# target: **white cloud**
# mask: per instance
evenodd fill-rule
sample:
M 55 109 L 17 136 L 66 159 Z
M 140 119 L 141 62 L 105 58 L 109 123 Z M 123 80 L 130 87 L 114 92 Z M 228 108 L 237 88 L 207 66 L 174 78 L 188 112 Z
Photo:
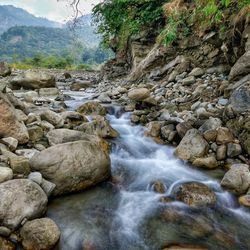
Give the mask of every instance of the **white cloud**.
M 74 12 L 71 6 L 70 5 L 70 0 L 58 0 L 60 1 L 54 0 L 0 0 L 0 5 L 8 4 L 16 6 L 22 8 L 35 15 L 45 17 L 51 20 L 53 20 L 63 22 L 68 20 L 74 16 Z M 81 1 L 79 5 L 79 9 L 83 15 L 84 14 L 91 13 L 91 11 L 94 5 L 100 2 L 102 0 L 81 0 Z

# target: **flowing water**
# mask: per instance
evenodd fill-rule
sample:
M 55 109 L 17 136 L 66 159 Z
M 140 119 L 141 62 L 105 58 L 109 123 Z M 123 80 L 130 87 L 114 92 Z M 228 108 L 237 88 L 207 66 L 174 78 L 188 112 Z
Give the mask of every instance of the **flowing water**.
M 57 248 L 64 250 L 76 250 L 80 249 L 93 250 L 159 250 L 170 244 L 183 243 L 201 245 L 211 249 L 250 249 L 250 214 L 248 210 L 239 206 L 234 196 L 221 189 L 219 182 L 207 174 L 195 169 L 179 160 L 174 155 L 174 147 L 156 144 L 152 139 L 144 137 L 145 128 L 141 126 L 133 126 L 130 121 L 128 112 L 120 116 L 119 108 L 113 107 L 113 113 L 107 116 L 111 124 L 120 134 L 118 138 L 111 141 L 112 145 L 111 160 L 113 181 L 104 183 L 96 187 L 80 193 L 55 199 L 50 202 L 47 216 L 53 219 L 58 224 L 62 233 L 60 242 Z M 176 187 L 182 183 L 193 181 L 204 183 L 216 193 L 217 199 L 216 207 L 211 208 L 192 208 L 180 202 L 172 202 L 164 203 L 160 202 L 161 197 L 171 197 Z M 160 194 L 153 191 L 152 183 L 159 180 L 166 186 L 166 194 Z M 77 104 L 72 101 L 68 103 L 74 109 Z

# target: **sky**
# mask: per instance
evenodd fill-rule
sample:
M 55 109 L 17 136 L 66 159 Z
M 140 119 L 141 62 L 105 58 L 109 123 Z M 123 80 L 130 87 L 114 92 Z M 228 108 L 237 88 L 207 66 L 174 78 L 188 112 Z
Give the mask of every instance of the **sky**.
M 74 12 L 72 8 L 70 6 L 70 0 L 58 0 L 60 1 L 54 0 L 0 0 L 0 5 L 14 5 L 15 7 L 19 7 L 24 9 L 33 14 L 40 17 L 45 17 L 51 20 L 61 22 L 65 22 L 72 18 L 74 16 Z M 79 9 L 83 15 L 84 14 L 91 13 L 91 9 L 92 9 L 94 5 L 100 2 L 100 0 L 81 0 L 79 5 Z

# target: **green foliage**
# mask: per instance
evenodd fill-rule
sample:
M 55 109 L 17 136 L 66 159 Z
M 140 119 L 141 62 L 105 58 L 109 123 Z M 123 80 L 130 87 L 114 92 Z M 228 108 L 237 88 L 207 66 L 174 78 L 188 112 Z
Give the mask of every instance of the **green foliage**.
M 62 57 L 70 53 L 75 45 L 76 41 L 67 31 L 63 29 L 42 27 L 33 27 L 21 26 L 17 26 L 11 28 L 7 31 L 2 34 L 0 41 L 0 50 L 1 58 L 8 61 L 11 61 L 14 55 L 18 55 L 19 59 L 27 57 L 33 57 L 39 53 L 50 56 Z M 76 46 L 79 47 L 80 45 Z
M 119 48 L 123 49 L 126 45 L 126 41 L 130 35 L 137 33 L 141 31 L 142 27 L 148 26 L 152 27 L 157 21 L 162 18 L 163 11 L 162 6 L 167 0 L 114 0 L 104 0 L 103 2 L 95 6 L 93 11 L 94 15 L 94 19 L 98 26 L 98 32 L 102 34 L 104 40 L 104 44 L 109 44 L 109 42 L 113 37 L 117 37 L 119 40 Z
M 73 63 L 73 59 L 68 56 L 69 57 L 62 57 L 50 56 L 46 56 L 41 54 L 37 54 L 32 58 L 25 58 L 21 61 L 16 61 L 15 60 L 14 65 L 19 65 L 20 67 L 24 66 L 22 67 L 42 68 L 65 68 L 72 65 Z
M 168 19 L 168 20 L 167 24 L 165 28 L 162 32 L 160 36 L 161 36 L 163 44 L 166 46 L 167 46 L 173 42 L 177 39 L 177 33 L 178 23 L 173 16 L 170 16 Z
M 230 5 L 231 1 L 232 0 L 221 0 L 222 5 L 226 7 L 226 8 Z
M 250 0 L 202 0 L 184 1 L 186 2 L 193 3 L 192 8 L 186 9 L 178 6 L 174 13 L 169 16 L 164 20 L 163 15 L 163 4 L 170 2 L 170 0 L 104 0 L 94 8 L 94 19 L 98 25 L 98 32 L 102 34 L 104 39 L 105 44 L 111 44 L 113 48 L 118 49 L 118 51 L 125 49 L 128 43 L 128 39 L 131 35 L 152 27 L 161 27 L 158 40 L 166 46 L 172 43 L 178 39 L 178 36 L 186 36 L 195 31 L 197 33 L 201 35 L 210 30 L 216 29 L 221 32 L 225 32 L 229 23 L 228 21 L 233 15 L 237 16 L 243 8 L 248 7 L 250 10 Z M 165 28 L 161 25 L 165 20 Z

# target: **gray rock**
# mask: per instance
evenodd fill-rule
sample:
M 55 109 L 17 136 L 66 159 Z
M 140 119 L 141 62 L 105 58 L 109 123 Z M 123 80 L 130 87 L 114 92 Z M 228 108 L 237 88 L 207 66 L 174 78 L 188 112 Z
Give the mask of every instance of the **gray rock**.
M 43 138 L 44 134 L 43 129 L 39 126 L 32 126 L 27 128 L 28 130 L 30 141 L 33 143 L 40 141 Z
M 28 179 L 33 181 L 39 185 L 41 185 L 43 177 L 42 179 L 42 176 L 40 172 L 33 172 L 29 174 Z
M 177 123 L 176 129 L 178 133 L 178 135 L 182 138 L 184 137 L 188 130 L 192 129 L 192 126 L 187 122 L 183 122 L 178 124 Z
M 150 91 L 146 88 L 139 88 L 131 90 L 128 92 L 128 96 L 131 100 L 136 101 L 142 101 L 150 96 Z
M 57 96 L 59 94 L 59 90 L 56 88 L 40 88 L 39 91 L 39 95 L 42 96 Z
M 15 157 L 10 156 L 9 158 L 9 162 L 12 170 L 15 175 L 20 175 L 27 176 L 30 172 L 30 167 L 29 160 L 27 158 L 19 156 L 13 156 Z
M 229 100 L 227 99 L 221 98 L 218 100 L 218 104 L 224 106 L 226 106 L 228 104 Z
M 146 125 L 147 129 L 148 129 L 146 133 L 148 135 L 146 136 L 157 137 L 161 134 L 160 133 L 162 125 L 162 123 L 157 121 L 153 121 L 151 122 L 150 122 Z
M 199 158 L 204 156 L 207 153 L 208 149 L 208 144 L 206 141 L 199 132 L 199 131 L 195 129 L 192 129 L 187 132 L 182 140 L 176 149 L 175 152 L 178 157 L 183 160 L 193 161 L 195 158 Z
M 57 128 L 63 127 L 64 123 L 64 120 L 61 115 L 54 112 L 50 110 L 44 110 L 46 111 L 42 111 L 40 114 L 41 119 L 46 121 L 50 123 Z
M 242 149 L 240 144 L 234 143 L 228 143 L 227 146 L 227 156 L 233 158 L 231 157 L 235 157 L 241 154 L 242 153 Z
M 237 194 L 243 194 L 249 189 L 250 185 L 250 177 L 249 166 L 245 164 L 233 164 L 230 169 L 224 176 L 221 182 L 221 185 L 224 187 Z
M 225 127 L 221 127 L 217 129 L 217 136 L 216 141 L 218 145 L 219 143 L 219 145 L 231 142 L 233 142 L 234 138 L 233 135 L 229 129 Z
M 195 77 L 193 76 L 188 76 L 188 77 L 183 79 L 182 81 L 182 85 L 187 86 L 194 84 L 196 81 Z
M 55 184 L 49 181 L 48 181 L 43 178 L 42 177 L 41 187 L 48 197 L 50 197 L 54 190 L 56 186 Z
M 6 145 L 10 151 L 15 151 L 18 145 L 18 140 L 12 137 L 6 137 L 8 138 L 3 138 L 0 140 L 1 142 L 2 143 Z
M 227 159 L 226 158 L 227 149 L 226 145 L 223 144 L 223 145 L 218 146 L 216 152 L 216 159 L 220 161 L 223 160 Z
M 209 157 L 199 158 L 195 159 L 192 164 L 193 166 L 202 168 L 213 169 L 218 167 L 218 164 L 214 156 L 207 156 Z
M 161 135 L 164 139 L 169 140 L 169 139 L 171 132 L 173 132 L 175 130 L 175 126 L 172 124 L 168 124 L 168 125 L 161 127 Z
M 219 118 L 215 118 L 211 117 L 209 119 L 205 121 L 201 127 L 199 128 L 199 132 L 200 130 L 203 134 L 206 131 L 211 130 L 215 130 L 219 128 L 220 126 L 221 128 L 222 122 Z
M 33 89 L 38 89 L 42 88 L 55 87 L 55 77 L 40 70 L 29 70 L 15 76 L 11 81 L 11 84 L 16 85 L 22 87 Z
M 189 76 L 192 76 L 199 77 L 203 75 L 204 75 L 205 71 L 203 69 L 196 67 L 198 68 L 194 68 L 189 74 Z
M 0 206 L 0 217 L 1 225 L 13 230 L 17 229 L 25 218 L 29 219 L 33 219 L 41 216 L 45 212 L 48 200 L 46 195 L 39 185 L 38 185 L 32 181 L 25 179 L 14 179 L 0 184 L 0 195 L 1 199 Z
M 98 100 L 103 103 L 111 103 L 112 101 L 107 93 L 103 93 L 99 95 Z
M 231 69 L 229 76 L 229 79 L 232 80 L 238 79 L 241 78 L 246 75 L 250 73 L 250 50 L 246 52 L 242 55 Z
M 11 168 L 5 167 L 1 167 L 0 165 L 0 183 L 2 183 L 6 181 L 11 180 L 13 177 L 13 172 Z
M 34 249 L 38 250 L 51 249 L 55 246 L 58 241 L 60 237 L 60 231 L 58 227 L 55 223 L 55 222 L 48 218 L 44 218 L 40 219 L 36 219 L 25 223 L 25 225 L 21 228 L 20 233 L 22 240 L 22 244 L 24 248 L 25 249 L 29 250 Z
M 23 98 L 26 102 L 33 103 L 38 97 L 38 93 L 35 91 L 27 91 L 29 92 L 24 92 L 22 98 L 23 96 Z
M 168 82 L 173 82 L 178 74 L 179 74 L 178 71 L 174 71 L 176 70 L 172 71 L 170 75 L 169 74 Z
M 27 159 L 31 159 L 35 154 L 39 152 L 37 149 L 18 149 L 20 150 L 16 150 L 15 153 L 19 156 L 21 156 Z
M 11 230 L 6 227 L 0 226 L 0 236 L 8 237 L 11 233 Z M 1 246 L 0 248 L 1 250 Z
M 106 143 L 99 143 L 80 140 L 82 141 L 78 141 L 55 145 L 33 156 L 30 162 L 32 170 L 41 172 L 41 173 L 45 179 L 57 185 L 53 192 L 54 195 L 58 195 L 82 190 L 86 188 L 94 185 L 109 178 L 111 173 L 110 166 L 110 159 L 108 155 L 108 147 Z
M 12 137 L 18 140 L 19 144 L 24 144 L 28 142 L 29 138 L 28 132 L 23 122 L 20 122 L 17 117 L 16 114 L 15 110 L 13 106 L 8 100 L 4 94 L 0 93 L 0 133 L 2 137 Z
M 239 113 L 250 111 L 250 88 L 246 86 L 243 86 L 234 90 L 229 100 L 229 103 L 228 108 L 232 109 L 234 112 Z

